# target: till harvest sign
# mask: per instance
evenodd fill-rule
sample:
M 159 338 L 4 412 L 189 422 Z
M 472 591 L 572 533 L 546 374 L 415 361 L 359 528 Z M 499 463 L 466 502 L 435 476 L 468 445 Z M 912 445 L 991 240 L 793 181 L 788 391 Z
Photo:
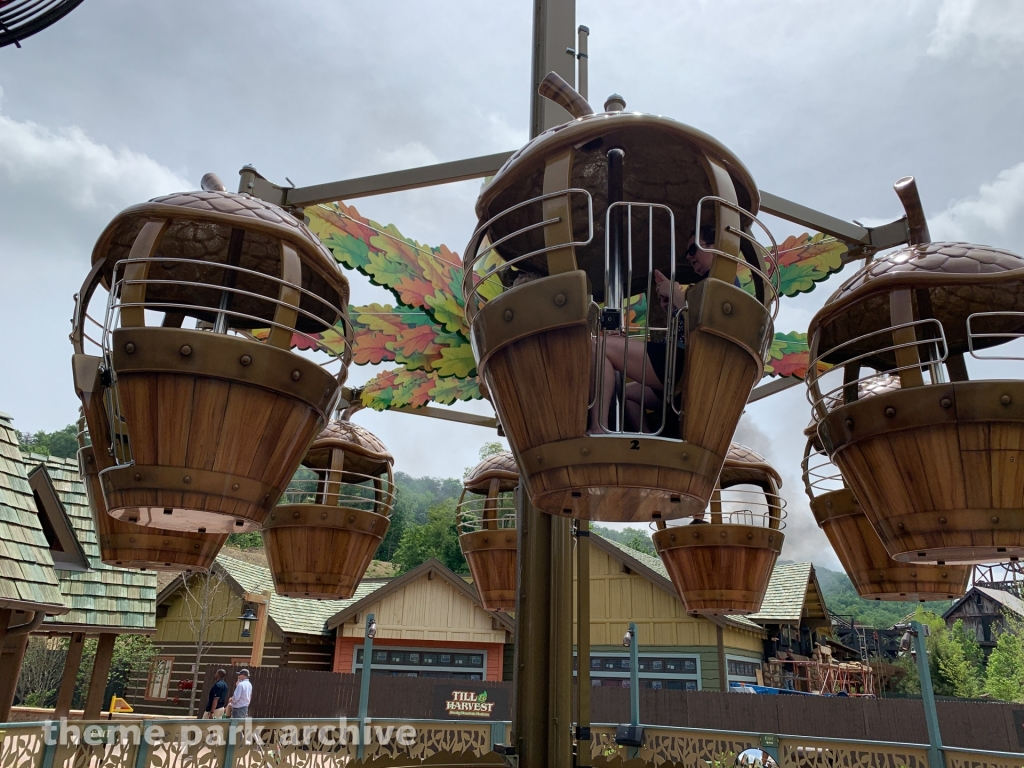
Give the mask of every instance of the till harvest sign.
M 468 685 L 456 684 L 435 686 L 434 699 L 435 718 L 466 720 L 509 720 L 508 703 L 508 692 L 502 688 L 495 688 L 483 685 Z

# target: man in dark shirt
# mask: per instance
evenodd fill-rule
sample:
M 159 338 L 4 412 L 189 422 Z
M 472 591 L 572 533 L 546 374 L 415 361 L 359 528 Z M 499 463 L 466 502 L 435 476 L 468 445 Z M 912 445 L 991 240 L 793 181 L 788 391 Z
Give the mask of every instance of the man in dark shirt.
M 224 679 L 227 673 L 223 668 L 216 671 L 215 682 L 211 688 L 206 708 L 200 719 L 218 719 L 222 718 L 228 697 L 228 688 Z

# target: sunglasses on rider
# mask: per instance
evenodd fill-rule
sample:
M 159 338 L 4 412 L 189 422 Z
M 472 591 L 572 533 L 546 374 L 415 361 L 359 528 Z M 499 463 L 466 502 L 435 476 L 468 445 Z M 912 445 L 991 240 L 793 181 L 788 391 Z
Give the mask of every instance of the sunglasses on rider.
M 686 255 L 691 258 L 701 249 L 697 242 L 693 242 L 695 243 L 690 244 L 686 251 Z M 714 243 L 711 241 L 705 242 L 705 249 L 708 248 L 713 247 Z

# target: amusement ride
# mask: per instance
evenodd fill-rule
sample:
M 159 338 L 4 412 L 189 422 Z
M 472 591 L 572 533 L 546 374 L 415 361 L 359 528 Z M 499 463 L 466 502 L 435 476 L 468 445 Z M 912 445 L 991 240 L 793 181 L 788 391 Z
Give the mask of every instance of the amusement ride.
M 814 515 L 861 596 L 875 600 L 948 599 L 965 593 L 974 563 L 1014 565 L 1024 551 L 1024 382 L 1011 378 L 979 378 L 974 359 L 1000 360 L 1000 346 L 1024 335 L 1024 258 L 993 247 L 932 241 L 912 177 L 895 183 L 906 217 L 874 230 L 843 222 L 761 191 L 740 158 L 712 136 L 668 117 L 630 112 L 617 94 L 596 111 L 586 97 L 586 31 L 557 3 L 539 3 L 536 31 L 532 140 L 515 152 L 310 188 L 280 188 L 246 165 L 236 193 L 208 173 L 197 190 L 158 198 L 118 213 L 99 238 L 73 313 L 74 381 L 83 408 L 80 460 L 105 562 L 131 568 L 207 570 L 229 533 L 261 530 L 278 594 L 311 599 L 350 598 L 387 530 L 395 495 L 392 456 L 375 436 L 349 419 L 361 406 L 475 421 L 428 405 L 482 396 L 493 405 L 498 425 L 512 450 L 488 458 L 467 474 L 457 512 L 460 541 L 484 607 L 517 613 L 513 741 L 504 750 L 527 766 L 588 764 L 590 695 L 573 699 L 573 561 L 578 561 L 579 627 L 585 623 L 589 521 L 651 525 L 655 546 L 687 611 L 711 616 L 757 612 L 786 535 L 779 471 L 733 439 L 745 405 L 806 377 L 812 417 L 802 475 Z M 363 218 L 343 199 L 486 176 L 464 258 L 444 248 L 428 248 Z M 774 330 L 780 300 L 810 288 L 856 258 L 865 262 L 824 304 L 804 337 Z M 406 308 L 350 307 L 345 266 L 391 289 Z M 349 364 L 390 360 L 400 365 L 357 390 L 345 386 Z M 821 232 L 778 243 L 758 216 L 766 212 Z M 805 286 L 788 282 L 794 264 L 813 275 Z M 431 339 L 415 352 L 402 340 L 414 331 Z M 786 377 L 758 387 L 766 373 Z

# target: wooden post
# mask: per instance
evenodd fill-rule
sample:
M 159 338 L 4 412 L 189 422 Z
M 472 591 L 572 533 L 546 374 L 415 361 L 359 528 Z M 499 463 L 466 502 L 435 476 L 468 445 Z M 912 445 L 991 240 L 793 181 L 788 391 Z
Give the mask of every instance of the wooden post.
M 590 674 L 590 588 L 589 523 L 585 520 L 577 520 L 577 700 L 578 706 L 576 722 L 577 766 L 583 768 L 591 765 L 590 712 L 591 687 Z
M 724 644 L 724 632 L 723 628 L 720 624 L 716 626 L 717 645 L 719 668 L 719 681 L 720 691 L 728 692 L 728 677 L 727 662 Z
M 54 714 L 56 718 L 68 717 L 72 702 L 78 675 L 85 638 L 84 633 L 76 632 L 71 634 L 69 647 L 65 662 Z
M 13 614 L 13 609 L 5 608 L 0 610 L 0 652 L 2 652 L 3 647 L 10 621 Z
M 0 723 L 9 721 L 17 684 L 29 637 L 28 633 L 11 638 L 9 645 L 13 646 L 6 655 L 2 653 L 3 644 L 0 644 Z
M 250 666 L 256 667 L 261 666 L 268 623 L 268 608 L 270 597 L 269 591 L 261 594 L 247 593 L 242 597 L 245 601 L 255 604 L 257 617 L 253 634 L 253 645 L 250 660 Z
M 83 718 L 87 720 L 99 719 L 105 703 L 104 696 L 109 676 L 114 646 L 117 635 L 113 633 L 103 633 L 99 636 L 92 673 L 85 705 Z

